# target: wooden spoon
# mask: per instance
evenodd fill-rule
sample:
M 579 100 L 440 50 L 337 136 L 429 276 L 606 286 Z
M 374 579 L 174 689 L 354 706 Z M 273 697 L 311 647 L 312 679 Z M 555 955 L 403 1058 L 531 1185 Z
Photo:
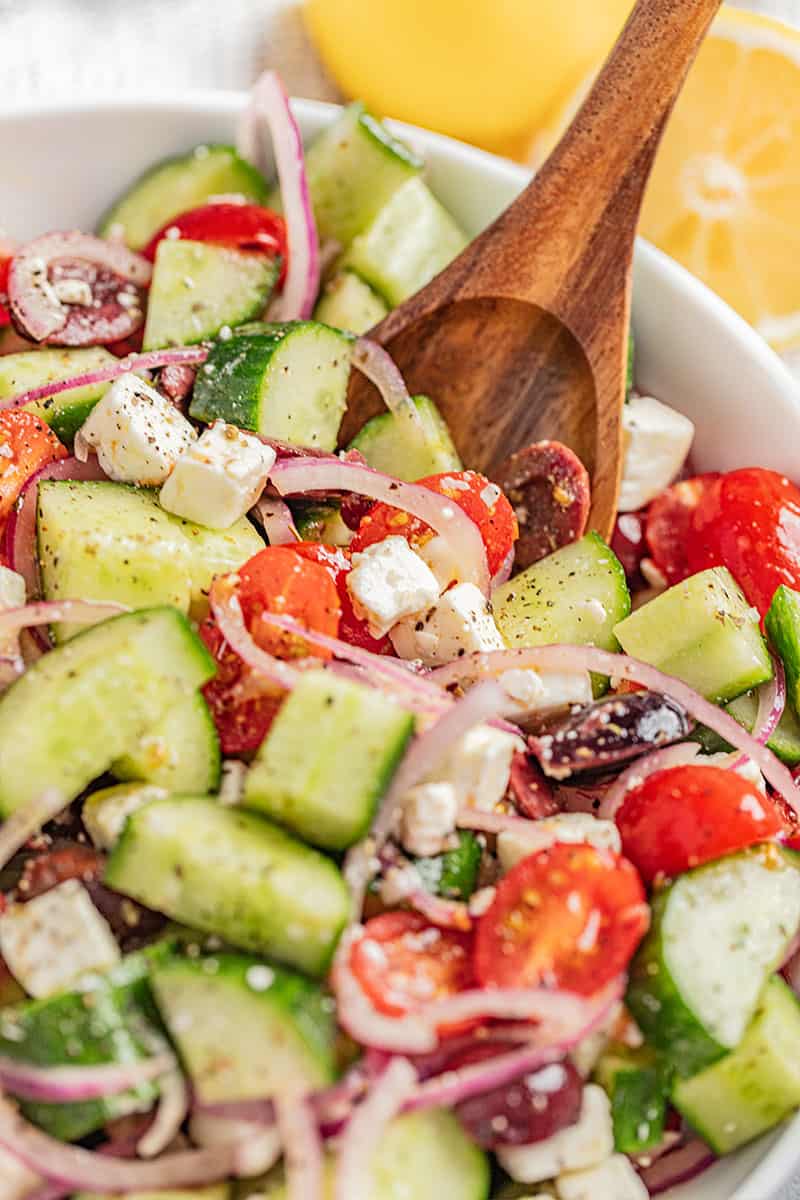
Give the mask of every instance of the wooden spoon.
M 464 462 L 492 476 L 510 454 L 537 439 L 554 438 L 570 446 L 584 462 L 592 478 L 591 527 L 608 537 L 614 522 L 622 461 L 621 412 L 624 396 L 633 248 L 642 196 L 665 122 L 720 0 L 639 0 L 602 72 L 562 140 L 525 191 L 439 275 L 390 314 L 369 335 L 387 347 L 404 374 L 411 392 L 430 394 L 442 411 Z M 373 387 L 354 372 L 344 434 L 347 439 L 382 407 Z

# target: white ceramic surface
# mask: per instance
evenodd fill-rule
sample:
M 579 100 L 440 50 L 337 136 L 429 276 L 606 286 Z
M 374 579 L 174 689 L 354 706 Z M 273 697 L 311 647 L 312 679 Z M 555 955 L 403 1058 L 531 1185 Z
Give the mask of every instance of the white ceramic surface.
M 634 288 L 634 321 L 637 338 L 638 384 L 688 414 L 697 424 L 697 437 L 693 457 L 697 470 L 761 465 L 800 476 L 800 394 L 792 376 L 761 339 L 711 292 L 651 246 L 643 243 L 637 247 Z M 197 92 L 180 97 L 149 93 L 140 100 L 4 111 L 0 116 L 0 228 L 19 239 L 54 228 L 92 228 L 97 216 L 132 178 L 155 160 L 204 141 L 230 140 L 244 98 L 236 94 Z M 501 210 L 526 182 L 527 173 L 518 166 L 430 133 L 397 124 L 397 130 L 424 154 L 432 188 L 469 231 L 475 233 Z M 722 1162 L 693 1183 L 668 1194 L 676 1200 L 767 1200 L 789 1175 L 800 1157 L 800 1116 L 786 1128 Z M 314 134 L 335 112 L 331 106 L 301 100 L 295 106 L 306 136 Z

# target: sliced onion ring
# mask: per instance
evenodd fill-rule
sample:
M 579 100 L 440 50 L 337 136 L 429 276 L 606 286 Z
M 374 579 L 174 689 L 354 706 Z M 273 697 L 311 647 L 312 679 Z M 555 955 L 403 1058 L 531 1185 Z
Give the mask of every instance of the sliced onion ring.
M 287 1200 L 322 1200 L 323 1188 L 323 1150 L 314 1113 L 308 1101 L 300 1095 L 286 1095 L 278 1093 L 274 1102 L 276 1122 L 283 1147 L 287 1187 Z
M 155 1158 L 174 1141 L 189 1111 L 189 1094 L 186 1082 L 179 1068 L 173 1061 L 171 1068 L 162 1075 L 160 1081 L 160 1096 L 155 1117 L 152 1123 L 137 1143 L 137 1154 L 143 1158 Z
M 599 818 L 613 821 L 628 791 L 640 784 L 652 774 L 673 767 L 693 763 L 699 754 L 700 746 L 696 743 L 680 743 L 659 749 L 637 760 L 618 776 L 603 797 L 596 814 Z
M 752 735 L 761 745 L 766 746 L 776 729 L 783 715 L 786 702 L 786 679 L 783 664 L 779 658 L 772 656 L 774 672 L 772 679 L 761 685 L 758 690 L 758 706 Z M 732 755 L 730 768 L 735 770 L 747 763 L 747 754 Z
M 3 610 L 0 614 L 0 639 L 16 635 L 23 629 L 64 621 L 82 624 L 95 624 L 129 611 L 126 606 L 110 602 L 95 602 L 80 600 L 64 600 L 60 601 L 39 601 L 17 608 Z
M 423 424 L 416 406 L 411 398 L 401 372 L 383 346 L 369 338 L 361 336 L 357 339 L 353 354 L 352 363 L 379 391 L 386 407 L 393 415 L 407 422 L 409 427 L 420 437 L 424 436 Z
M 378 1144 L 387 1125 L 401 1110 L 403 1105 L 414 1089 L 417 1077 L 415 1069 L 406 1058 L 394 1058 L 351 1117 L 341 1142 L 333 1188 L 333 1200 L 369 1200 L 374 1194 L 374 1182 L 371 1176 L 372 1149 Z
M 227 576 L 218 576 L 213 582 L 209 595 L 211 611 L 220 630 L 229 646 L 255 673 L 263 677 L 270 684 L 282 690 L 291 691 L 300 679 L 300 671 L 260 648 L 247 630 L 235 586 Z
M 42 1067 L 5 1056 L 0 1056 L 0 1084 L 20 1098 L 55 1103 L 73 1103 L 115 1095 L 161 1076 L 174 1061 L 170 1054 L 163 1053 L 150 1058 L 124 1064 L 101 1064 L 89 1066 L 70 1066 Z
M 398 480 L 360 464 L 335 458 L 313 458 L 279 459 L 269 477 L 281 495 L 302 495 L 308 492 L 350 491 L 386 503 L 416 516 L 448 541 L 454 555 L 461 565 L 463 578 L 476 584 L 486 596 L 489 589 L 489 576 L 485 546 L 478 527 L 463 510 L 449 498 L 423 486 Z
M 652 1197 L 695 1178 L 714 1163 L 716 1157 L 710 1147 L 695 1136 L 683 1145 L 667 1151 L 656 1159 L 651 1166 L 640 1168 L 640 1176 Z
M 284 501 L 272 496 L 262 496 L 256 503 L 251 511 L 251 515 L 255 517 L 262 526 L 270 546 L 285 545 L 291 545 L 301 540 L 290 511 Z

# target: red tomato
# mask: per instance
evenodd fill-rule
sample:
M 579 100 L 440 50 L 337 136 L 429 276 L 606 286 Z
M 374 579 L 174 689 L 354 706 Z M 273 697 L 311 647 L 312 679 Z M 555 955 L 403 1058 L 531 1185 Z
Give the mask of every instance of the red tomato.
M 393 910 L 367 921 L 363 935 L 352 945 L 350 967 L 361 987 L 379 1011 L 390 1016 L 400 1016 L 419 1010 L 434 1001 L 445 999 L 469 987 L 473 982 L 471 959 L 472 943 L 471 934 L 441 929 L 428 923 L 421 915 Z
M 519 532 L 515 513 L 507 498 L 484 476 L 474 471 L 461 471 L 434 475 L 420 479 L 416 482 L 451 499 L 477 524 L 486 547 L 490 575 L 494 575 L 503 564 L 511 550 Z M 391 535 L 402 535 L 413 545 L 420 545 L 433 536 L 429 526 L 420 519 L 384 503 L 377 503 L 363 519 L 349 548 L 354 553 Z
M 10 314 L 5 303 L 7 296 L 8 277 L 11 259 L 9 258 L 0 258 L 0 329 L 10 324 Z
M 141 253 L 150 260 L 154 261 L 157 245 L 174 228 L 182 238 L 225 246 L 239 250 L 262 253 L 272 256 L 281 255 L 285 272 L 287 242 L 285 221 L 282 216 L 269 209 L 253 204 L 223 202 L 204 205 L 180 214 L 169 221 L 155 234 Z
M 104 867 L 104 858 L 90 846 L 75 842 L 68 842 L 27 859 L 17 888 L 20 898 L 27 901 L 43 894 L 67 880 L 78 879 L 85 883 L 93 882 L 101 878 Z
M 693 515 L 691 532 L 687 544 L 688 563 L 691 574 L 711 566 L 724 565 L 729 569 L 749 600 L 763 616 L 768 609 L 776 589 L 781 584 L 800 589 L 800 490 L 783 475 L 761 468 L 746 468 L 726 473 L 703 496 Z
M 282 702 L 282 694 L 263 694 L 248 699 L 244 690 L 251 671 L 227 644 L 213 619 L 209 618 L 200 625 L 199 634 L 217 663 L 217 674 L 202 690 L 211 711 L 220 739 L 221 748 L 224 755 L 246 754 L 255 751 L 264 739 Z
M 688 560 L 688 545 L 695 511 L 708 493 L 712 491 L 721 476 L 717 473 L 709 473 L 676 483 L 667 489 L 650 504 L 646 517 L 645 538 L 653 561 L 671 585 L 680 581 L 692 573 Z
M 378 654 L 393 655 L 394 649 L 388 636 L 377 639 L 370 634 L 367 622 L 356 615 L 346 584 L 347 576 L 351 568 L 351 561 L 349 551 L 342 548 L 314 542 L 301 542 L 291 547 L 309 560 L 319 563 L 328 570 L 336 586 L 341 607 L 341 613 L 339 625 L 339 637 L 349 644 Z
M 28 479 L 44 466 L 53 461 L 66 458 L 68 452 L 44 421 L 38 415 L 19 409 L 0 412 L 0 523 L 8 515 Z
M 499 881 L 492 905 L 479 920 L 475 940 L 475 971 L 480 984 L 487 987 L 524 987 L 551 986 L 582 994 L 592 994 L 624 970 L 648 926 L 649 916 L 642 884 L 633 866 L 621 856 L 583 844 L 556 844 L 523 859 Z
M 633 862 L 646 882 L 650 883 L 658 876 L 674 877 L 694 867 L 774 837 L 785 829 L 785 823 L 772 801 L 753 784 L 734 771 L 713 766 L 685 765 L 670 768 L 654 773 L 627 793 L 616 815 L 625 855 Z

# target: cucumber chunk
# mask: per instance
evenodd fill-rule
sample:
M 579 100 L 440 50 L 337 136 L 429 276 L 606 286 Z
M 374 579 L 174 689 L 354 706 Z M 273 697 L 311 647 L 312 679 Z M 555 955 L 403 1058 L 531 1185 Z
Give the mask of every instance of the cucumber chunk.
M 467 237 L 421 179 L 413 178 L 396 190 L 366 230 L 354 239 L 338 263 L 340 268 L 353 270 L 379 293 L 390 306 L 396 306 L 420 289 L 453 260 L 467 246 Z
M 795 715 L 800 715 L 800 593 L 784 585 L 780 585 L 774 595 L 765 619 L 765 629 L 784 666 L 786 674 L 787 698 Z
M 348 546 L 353 537 L 353 531 L 348 529 L 341 517 L 339 508 L 335 505 L 311 504 L 296 502 L 291 505 L 296 527 L 302 541 L 315 541 L 336 546 Z
M 351 448 L 359 450 L 371 467 L 404 480 L 413 481 L 429 475 L 450 471 L 461 471 L 462 464 L 454 445 L 448 428 L 433 401 L 421 395 L 412 398 L 420 419 L 421 429 L 391 412 L 382 413 L 370 419 L 351 442 Z
M 280 273 L 280 259 L 186 239 L 163 239 L 158 246 L 149 297 L 143 344 L 144 350 L 193 344 L 214 337 L 224 326 L 233 327 L 263 313 Z
M 780 977 L 774 976 L 766 985 L 754 1017 L 738 1046 L 722 1059 L 691 1078 L 677 1081 L 672 1093 L 672 1100 L 675 1106 L 717 1154 L 726 1154 L 757 1137 L 783 1120 L 800 1104 L 800 1005 L 791 990 Z
M 626 652 L 685 682 L 708 699 L 722 703 L 771 678 L 773 673 L 772 662 L 760 631 L 758 614 L 748 603 L 729 571 L 722 566 L 700 572 L 675 585 L 644 605 L 616 626 L 614 632 Z
M 97 232 L 103 237 L 120 230 L 126 243 L 134 250 L 142 250 L 156 232 L 173 217 L 204 204 L 213 195 L 241 194 L 249 202 L 262 203 L 266 192 L 266 183 L 257 169 L 240 157 L 232 146 L 214 144 L 197 146 L 187 153 L 161 161 L 139 177 L 102 217 Z
M 627 1003 L 646 1037 L 683 1076 L 690 1076 L 710 1065 L 739 1043 L 755 1011 L 765 981 L 780 962 L 800 922 L 800 875 L 796 856 L 773 845 L 766 845 L 712 862 L 686 873 L 652 900 L 652 925 L 632 964 Z
M 147 780 L 149 784 L 174 792 L 191 792 L 199 794 L 218 791 L 221 775 L 221 749 L 213 718 L 203 695 L 198 692 L 184 699 L 176 692 L 174 705 L 168 703 L 162 716 L 131 750 L 114 761 L 110 770 L 118 779 L 128 781 Z
M 297 321 L 267 326 L 267 332 L 216 342 L 195 384 L 189 415 L 208 424 L 218 418 L 278 440 L 333 451 L 345 409 L 353 340 L 350 335 L 314 321 Z
M 83 349 L 44 349 L 0 356 L 0 401 L 25 391 L 113 365 L 118 360 L 102 346 Z M 44 420 L 63 443 L 71 445 L 77 430 L 84 422 L 95 404 L 109 387 L 108 382 L 70 389 L 25 405 L 26 410 L 34 412 Z
M 283 703 L 247 775 L 243 800 L 245 807 L 259 811 L 311 843 L 325 849 L 339 851 L 350 847 L 368 831 L 378 804 L 389 785 L 414 729 L 413 715 L 376 690 L 320 671 L 307 673 Z
M 306 152 L 306 172 L 319 236 L 323 240 L 332 239 L 344 246 L 366 227 L 401 184 L 421 171 L 424 164 L 407 146 L 394 136 L 358 102 L 347 107 L 338 119 L 316 138 Z M 280 193 L 277 186 L 269 194 L 268 205 L 280 209 Z
M 211 798 L 179 797 L 151 803 L 131 815 L 109 859 L 105 878 L 108 885 L 183 923 L 216 935 L 243 949 L 272 956 L 313 976 L 325 972 L 348 916 L 349 894 L 336 864 L 255 814 L 224 808 Z
M 612 1045 L 602 1056 L 594 1070 L 594 1077 L 610 1097 L 616 1152 L 634 1155 L 644 1153 L 663 1141 L 670 1073 L 647 1046 L 633 1051 L 625 1046 Z
M 787 705 L 775 731 L 767 743 L 768 747 L 782 761 L 791 767 L 800 764 L 800 722 L 791 707 Z M 758 699 L 755 691 L 751 690 L 737 697 L 725 706 L 727 712 L 749 732 L 754 730 L 758 706 Z M 693 738 L 700 743 L 706 753 L 731 752 L 734 748 L 716 733 L 705 726 L 700 726 L 694 731 Z
M 45 598 L 55 600 L 85 596 L 121 603 L 137 609 L 167 603 L 199 620 L 207 613 L 207 594 L 214 575 L 235 570 L 265 546 L 262 537 L 245 517 L 226 530 L 213 530 L 167 513 L 160 505 L 156 491 L 110 482 L 45 481 L 39 486 L 37 525 L 42 584 Z M 57 639 L 62 641 L 77 631 L 75 626 L 61 624 L 54 628 Z
M 427 890 L 443 897 L 460 900 L 468 900 L 476 888 L 482 851 L 477 837 L 472 831 L 462 830 L 457 832 L 458 846 L 432 857 L 414 859 L 414 864 Z
M 196 757 L 213 759 L 205 740 L 216 736 L 207 725 L 202 732 L 202 746 L 177 735 L 179 725 L 185 718 L 187 730 L 196 728 L 197 690 L 215 674 L 215 663 L 184 617 L 173 608 L 161 607 L 119 616 L 92 627 L 38 659 L 0 698 L 0 813 L 7 815 L 50 788 L 56 788 L 70 801 L 125 755 L 139 756 L 148 739 L 171 727 L 175 739 L 169 750 L 174 757 L 171 777 L 176 786 L 197 775 Z M 149 782 L 146 768 L 140 777 Z
M 327 284 L 314 312 L 315 320 L 355 334 L 365 333 L 384 318 L 389 310 L 383 299 L 364 281 L 352 272 L 347 270 L 336 273 Z
M 330 1004 L 319 986 L 296 973 L 250 956 L 224 953 L 198 958 L 172 958 L 153 972 L 152 984 L 159 1010 L 189 1074 L 196 1098 L 203 1103 L 273 1097 L 290 1081 L 311 1091 L 331 1083 L 334 1077 L 334 1053 L 335 1026 Z

